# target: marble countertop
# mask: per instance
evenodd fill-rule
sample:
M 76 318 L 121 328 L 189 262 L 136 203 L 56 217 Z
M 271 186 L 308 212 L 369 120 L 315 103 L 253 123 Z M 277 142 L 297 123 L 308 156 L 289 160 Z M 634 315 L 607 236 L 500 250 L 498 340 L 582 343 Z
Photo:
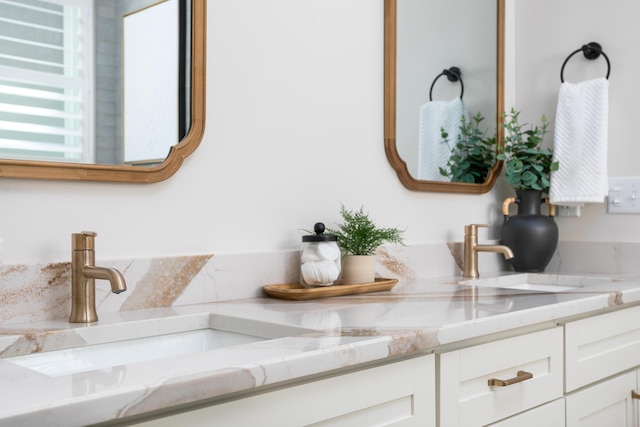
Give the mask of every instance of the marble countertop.
M 179 307 L 141 310 L 102 315 L 97 323 L 89 325 L 71 325 L 65 319 L 0 326 L 0 426 L 40 426 L 45 418 L 48 425 L 86 425 L 125 418 L 177 405 L 219 398 L 234 393 L 249 392 L 257 388 L 368 363 L 379 362 L 423 352 L 430 352 L 443 345 L 547 322 L 551 325 L 564 319 L 640 302 L 640 278 L 623 276 L 586 279 L 546 275 L 567 282 L 560 292 L 508 288 L 524 276 L 515 274 L 480 280 L 476 286 L 461 283 L 459 278 L 422 280 L 398 283 L 391 291 L 307 301 L 289 301 L 265 297 Z M 245 328 L 269 339 L 253 343 L 57 376 L 50 376 L 12 363 L 9 357 L 130 337 L 155 331 L 201 329 L 211 326 L 225 328 L 225 324 Z

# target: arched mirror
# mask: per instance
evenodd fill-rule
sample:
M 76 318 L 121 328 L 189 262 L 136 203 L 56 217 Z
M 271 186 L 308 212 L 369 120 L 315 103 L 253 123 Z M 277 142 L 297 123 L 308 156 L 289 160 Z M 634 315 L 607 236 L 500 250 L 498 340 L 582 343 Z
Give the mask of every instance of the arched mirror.
M 159 182 L 173 175 L 200 143 L 204 130 L 205 104 L 205 56 L 206 0 L 145 0 L 125 1 L 103 0 L 22 0 L 0 3 L 0 166 L 0 177 L 41 179 L 127 182 Z
M 503 165 L 495 159 L 495 150 L 502 141 L 501 115 L 503 110 L 504 24 L 504 0 L 385 0 L 385 102 L 384 106 L 385 150 L 388 159 L 404 186 L 411 190 L 424 191 L 467 193 L 485 193 L 491 189 Z M 455 175 L 456 171 L 478 163 L 476 157 L 469 162 L 471 152 L 458 143 L 464 143 L 464 147 L 482 144 L 482 165 L 472 174 Z

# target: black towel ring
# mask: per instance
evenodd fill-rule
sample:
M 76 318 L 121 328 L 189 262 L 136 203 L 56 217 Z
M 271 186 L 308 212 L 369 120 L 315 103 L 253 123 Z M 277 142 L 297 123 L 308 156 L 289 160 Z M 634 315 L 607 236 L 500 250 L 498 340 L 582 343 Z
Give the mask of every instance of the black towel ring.
M 429 100 L 432 101 L 432 93 L 434 86 L 436 82 L 441 76 L 445 75 L 450 82 L 455 82 L 459 81 L 461 86 L 460 100 L 462 99 L 464 91 L 464 85 L 461 76 L 461 71 L 459 67 L 454 66 L 444 70 L 434 79 L 432 83 L 429 94 Z
M 561 70 L 561 82 L 564 83 L 564 79 L 563 74 L 565 66 L 571 57 L 577 53 L 582 51 L 585 58 L 592 60 L 599 58 L 601 54 L 605 59 L 607 63 L 607 70 L 606 79 L 609 79 L 611 69 L 611 65 L 608 56 L 604 52 L 600 44 L 596 42 L 591 42 L 578 49 L 571 53 L 565 60 L 562 65 Z

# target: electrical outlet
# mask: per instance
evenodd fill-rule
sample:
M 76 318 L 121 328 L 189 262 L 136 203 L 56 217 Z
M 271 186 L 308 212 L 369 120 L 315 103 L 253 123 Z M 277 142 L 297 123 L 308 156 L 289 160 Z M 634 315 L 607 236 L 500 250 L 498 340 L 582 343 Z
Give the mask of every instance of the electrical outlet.
M 556 216 L 559 217 L 580 217 L 580 206 L 564 206 L 556 205 Z
M 607 212 L 610 214 L 640 214 L 640 177 L 609 177 L 609 189 L 607 201 Z

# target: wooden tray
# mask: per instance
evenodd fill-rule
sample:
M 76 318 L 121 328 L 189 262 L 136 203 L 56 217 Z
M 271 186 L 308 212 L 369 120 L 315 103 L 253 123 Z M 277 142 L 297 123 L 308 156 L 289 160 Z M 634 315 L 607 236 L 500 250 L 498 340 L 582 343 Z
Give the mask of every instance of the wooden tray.
M 374 292 L 386 291 L 392 289 L 397 283 L 398 279 L 388 279 L 378 278 L 372 283 L 368 283 L 345 285 L 338 285 L 310 288 L 305 288 L 298 283 L 286 284 L 275 284 L 262 286 L 268 295 L 273 297 L 291 300 L 306 300 L 330 297 L 339 296 L 360 294 Z

